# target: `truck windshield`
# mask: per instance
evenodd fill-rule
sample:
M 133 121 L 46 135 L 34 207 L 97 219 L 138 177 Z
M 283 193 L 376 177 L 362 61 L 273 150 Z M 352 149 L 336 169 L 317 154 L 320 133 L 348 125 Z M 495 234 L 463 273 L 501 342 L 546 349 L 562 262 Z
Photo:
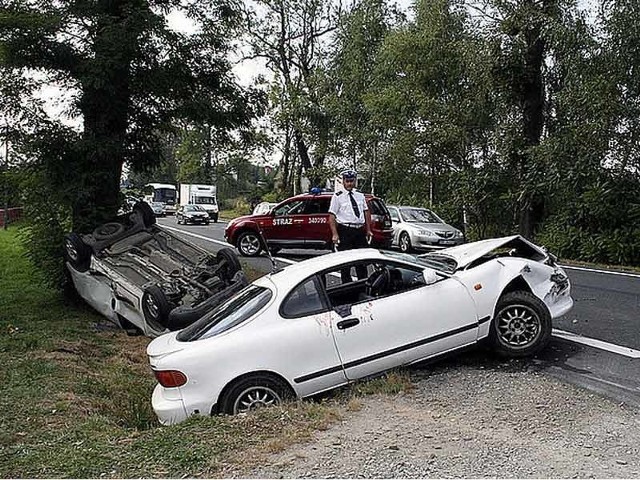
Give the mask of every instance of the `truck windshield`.
M 196 196 L 194 199 L 194 203 L 199 204 L 204 204 L 215 205 L 216 201 L 215 197 L 208 197 Z
M 175 203 L 176 195 L 176 189 L 160 188 L 155 188 L 153 196 L 153 201 L 162 202 L 164 203 L 171 202 Z

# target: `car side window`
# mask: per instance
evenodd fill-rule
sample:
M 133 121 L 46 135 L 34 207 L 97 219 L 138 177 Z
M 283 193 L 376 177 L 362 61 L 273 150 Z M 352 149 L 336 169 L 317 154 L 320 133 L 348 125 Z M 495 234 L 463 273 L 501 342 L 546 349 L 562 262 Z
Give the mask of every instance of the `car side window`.
M 328 213 L 330 203 L 329 199 L 325 198 L 312 198 L 306 202 L 304 209 L 304 214 L 324 214 Z
M 301 317 L 323 312 L 327 310 L 318 287 L 318 282 L 314 276 L 299 285 L 292 290 L 284 301 L 281 307 L 281 315 L 286 318 L 294 318 Z
M 290 215 L 294 214 L 301 213 L 302 209 L 304 208 L 305 202 L 304 200 L 298 200 L 296 201 L 289 202 L 281 206 L 274 211 L 274 215 L 278 216 Z
M 389 210 L 392 221 L 397 222 L 401 221 L 400 220 L 398 212 L 396 208 L 389 208 Z

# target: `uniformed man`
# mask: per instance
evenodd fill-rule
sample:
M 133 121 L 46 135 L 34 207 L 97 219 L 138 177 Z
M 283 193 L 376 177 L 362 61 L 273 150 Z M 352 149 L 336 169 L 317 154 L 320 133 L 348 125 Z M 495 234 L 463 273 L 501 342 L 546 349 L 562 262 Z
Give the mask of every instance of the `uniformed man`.
M 371 225 L 371 218 L 364 194 L 355 190 L 357 175 L 353 169 L 342 171 L 343 191 L 337 191 L 332 197 L 329 209 L 329 223 L 331 230 L 333 243 L 339 251 L 366 247 L 372 238 Z

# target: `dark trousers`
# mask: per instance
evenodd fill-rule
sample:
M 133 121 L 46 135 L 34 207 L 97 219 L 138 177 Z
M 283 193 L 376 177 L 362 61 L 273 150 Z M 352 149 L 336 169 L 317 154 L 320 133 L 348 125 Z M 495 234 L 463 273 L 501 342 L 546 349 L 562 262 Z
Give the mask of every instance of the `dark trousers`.
M 360 228 L 356 228 L 350 227 L 337 223 L 337 231 L 340 241 L 337 247 L 337 251 L 341 251 L 360 248 L 366 248 L 368 245 L 366 239 L 366 235 L 364 225 Z M 356 273 L 359 280 L 367 277 L 367 273 L 366 266 L 362 265 L 356 265 Z M 341 272 L 342 283 L 351 282 L 351 276 L 348 269 L 343 269 Z

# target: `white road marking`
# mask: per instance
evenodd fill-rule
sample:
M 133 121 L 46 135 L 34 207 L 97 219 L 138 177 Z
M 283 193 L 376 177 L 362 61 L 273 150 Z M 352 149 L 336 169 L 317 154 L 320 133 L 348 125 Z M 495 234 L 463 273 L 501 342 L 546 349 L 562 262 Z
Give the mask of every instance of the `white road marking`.
M 635 278 L 640 278 L 640 274 L 636 274 L 624 272 L 609 271 L 590 268 L 578 267 L 573 266 L 559 265 L 564 269 L 584 271 L 598 273 L 608 274 L 621 276 L 625 276 Z
M 617 345 L 569 332 L 553 328 L 552 333 L 553 336 L 589 346 L 607 351 L 635 359 L 640 358 L 640 351 L 627 347 Z
M 162 224 L 159 225 L 164 228 L 178 232 L 190 236 L 203 240 L 207 241 L 231 248 L 232 247 L 229 243 L 217 240 L 198 234 L 193 233 L 188 231 L 177 228 Z
M 557 329 L 553 329 L 552 334 L 557 337 L 607 351 L 625 356 L 631 358 L 640 358 L 640 351 L 634 349 L 613 344 Z M 229 243 L 217 240 L 184 230 L 162 224 L 162 227 L 182 233 L 186 235 L 228 247 L 232 247 Z M 581 270 L 632 276 L 640 278 L 640 275 L 626 274 L 618 272 L 608 272 L 576 267 L 562 267 L 565 268 L 571 268 Z M 278 257 L 274 257 L 274 259 L 283 263 L 292 264 L 298 263 L 298 261 Z
M 221 241 L 208 237 L 188 231 L 162 224 L 159 224 L 164 228 L 171 230 L 209 242 L 224 246 L 229 248 L 233 248 L 233 246 L 227 242 Z M 272 257 L 276 260 L 284 263 L 291 264 L 298 263 L 295 261 L 279 257 Z

